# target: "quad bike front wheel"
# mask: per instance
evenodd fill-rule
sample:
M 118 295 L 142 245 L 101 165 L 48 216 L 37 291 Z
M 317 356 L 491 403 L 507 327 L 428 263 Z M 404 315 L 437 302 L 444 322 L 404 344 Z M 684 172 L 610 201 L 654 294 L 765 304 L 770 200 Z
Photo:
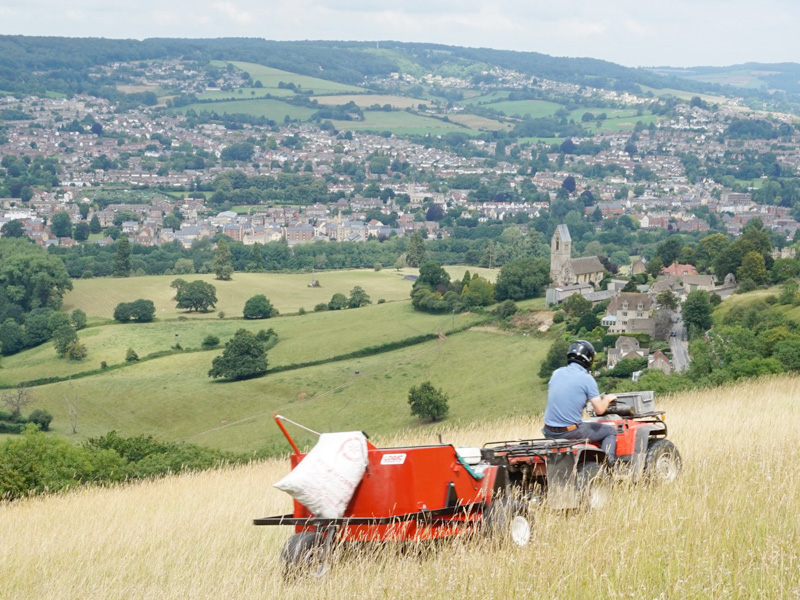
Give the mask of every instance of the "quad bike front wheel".
M 675 446 L 671 441 L 664 439 L 659 439 L 652 442 L 648 448 L 645 463 L 645 475 L 650 482 L 657 483 L 671 483 L 677 478 L 682 468 L 682 459 L 679 452 Z

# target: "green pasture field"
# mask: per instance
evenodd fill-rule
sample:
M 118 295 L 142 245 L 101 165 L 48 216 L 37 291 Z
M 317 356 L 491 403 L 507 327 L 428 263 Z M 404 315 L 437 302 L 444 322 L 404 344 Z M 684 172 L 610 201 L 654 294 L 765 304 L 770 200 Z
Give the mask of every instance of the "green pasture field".
M 64 296 L 62 310 L 66 312 L 79 308 L 90 316 L 112 318 L 115 307 L 121 302 L 129 302 L 141 298 L 152 300 L 155 305 L 157 319 L 175 319 L 181 316 L 188 316 L 194 319 L 216 319 L 218 311 L 224 311 L 229 318 L 241 316 L 245 302 L 255 294 L 265 294 L 281 313 L 296 313 L 301 307 L 310 312 L 320 302 L 328 302 L 334 293 L 349 294 L 353 287 L 360 286 L 368 293 L 375 304 L 382 297 L 387 301 L 408 300 L 413 281 L 403 279 L 407 275 L 414 275 L 419 271 L 410 268 L 397 270 L 387 268 L 379 271 L 369 270 L 351 270 L 321 271 L 314 274 L 314 280 L 320 282 L 320 287 L 308 287 L 313 274 L 234 273 L 232 281 L 217 281 L 212 274 L 150 276 L 123 278 L 101 278 L 73 280 L 73 289 Z M 178 277 L 187 281 L 204 280 L 215 286 L 218 300 L 215 313 L 190 313 L 175 308 L 174 291 L 169 284 Z M 469 267 L 470 273 L 477 273 L 494 281 L 499 270 Z M 461 278 L 467 267 L 447 266 L 452 278 Z
M 489 131 L 510 130 L 513 126 L 509 123 L 503 123 L 496 120 L 468 113 L 461 113 L 448 115 L 451 121 L 464 125 L 474 130 L 483 131 Z
M 364 121 L 354 121 L 334 120 L 333 122 L 337 129 L 359 131 L 391 131 L 397 134 L 437 134 L 458 131 L 466 133 L 477 133 L 457 124 L 403 111 L 377 112 L 366 112 Z
M 209 103 L 196 103 L 178 108 L 170 109 L 174 112 L 185 113 L 190 109 L 199 113 L 203 111 L 211 111 L 221 114 L 246 114 L 282 122 L 284 118 L 288 115 L 290 119 L 299 120 L 307 120 L 317 110 L 305 107 L 297 106 L 275 99 L 256 99 L 236 101 L 224 101 Z
M 0 384 L 11 385 L 48 376 L 64 377 L 76 373 L 99 368 L 102 360 L 111 365 L 124 363 L 127 349 L 132 347 L 141 358 L 156 352 L 169 351 L 177 342 L 185 349 L 199 349 L 206 335 L 214 335 L 220 338 L 220 347 L 241 327 L 254 332 L 271 328 L 279 335 L 279 343 L 270 353 L 270 365 L 277 366 L 315 361 L 353 352 L 367 346 L 374 346 L 422 335 L 450 331 L 453 326 L 460 328 L 478 322 L 482 317 L 468 313 L 457 315 L 432 315 L 413 310 L 408 300 L 340 311 L 311 312 L 301 316 L 281 316 L 261 320 L 227 319 L 193 319 L 121 324 L 111 321 L 79 331 L 79 338 L 88 350 L 88 358 L 78 363 L 57 359 L 52 344 L 46 344 L 3 359 L 4 369 L 0 370 Z M 196 355 L 198 359 L 210 363 L 211 358 L 221 352 L 220 348 Z
M 546 138 L 542 137 L 523 137 L 518 140 L 520 144 L 527 144 L 536 145 L 541 144 L 552 145 L 554 144 L 559 145 L 567 138 L 563 137 Z
M 507 99 L 510 93 L 506 91 L 493 91 L 485 94 L 480 94 L 470 97 L 468 97 L 458 102 L 460 104 L 472 105 L 483 104 L 489 104 L 498 101 Z
M 649 91 L 658 96 L 672 96 L 687 101 L 696 96 L 698 96 L 703 100 L 710 103 L 723 103 L 727 101 L 726 97 L 707 94 L 695 93 L 668 88 L 654 88 L 640 84 L 640 89 L 645 93 Z
M 228 64 L 232 64 L 237 68 L 247 72 L 251 75 L 253 82 L 261 81 L 264 89 L 282 89 L 278 87 L 280 82 L 293 83 L 304 91 L 313 90 L 316 94 L 357 93 L 364 93 L 363 89 L 358 87 L 294 73 L 254 63 L 234 61 L 211 61 L 214 65 L 224 67 Z
M 648 111 L 638 116 L 636 109 L 612 109 L 597 107 L 581 107 L 581 108 L 571 111 L 568 118 L 580 124 L 589 131 L 609 132 L 613 132 L 633 130 L 637 121 L 640 121 L 647 125 L 652 122 L 656 122 L 660 119 Z M 582 117 L 587 111 L 596 115 L 604 112 L 607 116 L 607 119 L 600 121 L 595 121 L 581 122 Z
M 364 430 L 373 435 L 421 427 L 421 422 L 410 414 L 407 402 L 408 389 L 428 379 L 450 396 L 450 422 L 477 422 L 509 415 L 526 415 L 543 410 L 545 388 L 536 374 L 550 342 L 532 337 L 480 331 L 461 333 L 389 353 L 275 374 L 235 383 L 215 382 L 205 375 L 216 352 L 180 354 L 92 377 L 34 388 L 38 406 L 54 415 L 52 431 L 78 440 L 103 434 L 114 428 L 123 435 L 149 434 L 163 440 L 181 440 L 230 450 L 251 451 L 267 444 L 275 446 L 283 439 L 270 417 L 277 412 L 319 431 Z M 70 434 L 65 396 L 78 408 L 79 420 L 77 437 Z M 326 343 L 331 336 L 321 327 L 317 339 L 305 340 L 306 347 Z M 282 342 L 269 353 L 270 361 L 277 354 Z M 301 441 L 310 437 L 305 434 L 298 436 Z
M 292 97 L 296 93 L 290 89 L 274 88 L 238 88 L 235 90 L 214 90 L 205 92 L 196 96 L 199 100 L 223 101 L 255 97 L 256 98 L 263 98 L 269 95 L 273 97 Z
M 374 94 L 363 94 L 320 96 L 313 96 L 312 99 L 317 101 L 322 105 L 342 105 L 351 102 L 362 108 L 368 107 L 377 104 L 381 106 L 388 104 L 395 108 L 403 109 L 408 108 L 414 108 L 421 104 L 428 104 L 427 100 L 405 96 Z
M 519 101 L 505 101 L 492 103 L 486 107 L 502 112 L 507 116 L 516 116 L 523 117 L 528 115 L 532 118 L 539 118 L 551 116 L 563 106 L 553 102 L 538 100 L 521 100 Z
M 697 75 L 689 75 L 684 78 L 695 81 L 753 89 L 757 89 L 766 88 L 767 84 L 759 75 L 750 70 L 732 70 L 726 72 Z

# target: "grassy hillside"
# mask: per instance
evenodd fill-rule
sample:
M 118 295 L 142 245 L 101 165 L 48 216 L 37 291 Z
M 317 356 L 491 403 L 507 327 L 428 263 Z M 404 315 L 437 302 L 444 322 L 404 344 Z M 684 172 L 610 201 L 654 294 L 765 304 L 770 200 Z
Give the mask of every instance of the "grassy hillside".
M 158 319 L 175 319 L 181 316 L 196 318 L 219 318 L 217 313 L 189 313 L 175 308 L 174 291 L 169 284 L 176 278 L 192 281 L 198 279 L 215 285 L 218 302 L 215 308 L 230 317 L 241 316 L 245 302 L 255 294 L 265 294 L 281 313 L 296 313 L 301 307 L 310 312 L 316 304 L 329 301 L 334 293 L 343 293 L 348 296 L 353 287 L 360 285 L 370 296 L 374 304 L 381 298 L 389 302 L 408 299 L 413 282 L 405 277 L 416 275 L 418 270 L 411 268 L 400 269 L 323 271 L 315 273 L 313 277 L 320 287 L 309 287 L 313 274 L 235 273 L 231 281 L 217 281 L 213 274 L 195 275 L 81 279 L 73 281 L 74 289 L 65 295 L 62 310 L 68 312 L 79 308 L 91 317 L 112 317 L 114 309 L 120 302 L 129 302 L 140 297 L 154 301 Z M 478 274 L 492 281 L 496 279 L 499 269 L 450 266 L 445 267 L 452 279 L 463 277 L 465 270 Z
M 361 271 L 322 273 L 322 288 L 307 288 L 311 276 L 236 274 L 232 282 L 214 282 L 221 293 L 219 309 L 228 308 L 226 319 L 204 316 L 179 317 L 167 293 L 170 277 L 80 280 L 67 299 L 65 310 L 83 309 L 96 324 L 78 332 L 89 353 L 79 364 L 57 359 L 51 343 L 3 359 L 0 385 L 8 386 L 45 377 L 62 377 L 68 380 L 34 388 L 35 406 L 54 414 L 53 432 L 72 437 L 65 398 L 79 407 L 78 441 L 115 429 L 126 435 L 151 434 L 166 440 L 188 440 L 225 449 L 253 450 L 278 440 L 277 429 L 268 422 L 275 410 L 325 430 L 342 426 L 381 433 L 418 425 L 407 409 L 407 389 L 428 379 L 451 396 L 451 421 L 466 422 L 502 414 L 524 414 L 541 409 L 544 394 L 536 373 L 550 343 L 545 339 L 481 330 L 450 335 L 486 318 L 478 314 L 432 315 L 414 311 L 407 299 L 411 284 L 395 271 Z M 234 383 L 219 383 L 207 377 L 213 359 L 223 348 L 197 352 L 206 336 L 217 335 L 223 345 L 240 327 L 254 331 L 273 328 L 281 341 L 267 353 L 270 369 L 328 359 L 422 335 L 444 335 L 436 340 L 364 358 L 344 360 L 271 374 L 261 378 Z M 375 299 L 382 296 L 390 301 L 357 309 L 289 315 L 302 302 L 310 312 L 316 302 L 325 302 L 336 292 L 346 293 L 359 284 Z M 147 324 L 120 324 L 107 319 L 117 302 L 147 297 L 156 301 L 159 319 Z M 246 321 L 239 318 L 245 299 L 262 291 L 285 315 L 267 320 Z M 124 362 L 129 347 L 142 358 L 154 353 L 169 352 L 177 343 L 186 351 L 136 363 Z M 98 369 L 101 362 L 122 367 L 75 379 L 71 376 Z M 462 277 L 464 268 L 449 268 L 452 277 Z M 496 271 L 471 269 L 493 279 Z M 541 301 L 526 304 L 535 310 L 544 308 Z
M 531 118 L 538 118 L 551 116 L 563 106 L 553 102 L 538 100 L 519 100 L 517 101 L 508 101 L 494 102 L 486 105 L 486 107 L 502 112 L 507 116 L 511 116 L 523 118 L 527 116 Z
M 543 507 L 534 510 L 533 543 L 524 549 L 494 545 L 480 538 L 444 544 L 428 555 L 405 554 L 380 546 L 337 563 L 327 577 L 286 586 L 280 578 L 279 549 L 291 533 L 290 527 L 253 527 L 251 518 L 286 513 L 291 507 L 288 497 L 271 486 L 289 470 L 287 460 L 275 460 L 233 469 L 181 476 L 128 487 L 90 490 L 0 505 L 0 519 L 9 524 L 0 547 L 0 576 L 6 598 L 58 597 L 79 600 L 218 598 L 319 598 L 325 600 L 390 598 L 421 599 L 462 598 L 466 600 L 492 598 L 522 599 L 556 597 L 566 600 L 591 598 L 782 599 L 800 595 L 800 478 L 796 475 L 800 451 L 792 427 L 774 427 L 775 422 L 793 423 L 800 419 L 800 379 L 783 377 L 658 400 L 659 407 L 667 410 L 670 436 L 684 455 L 685 469 L 677 483 L 671 487 L 616 486 L 610 507 L 594 514 L 560 514 Z M 439 425 L 393 437 L 373 435 L 376 444 L 428 443 L 437 431 L 457 445 L 479 445 L 488 440 L 528 437 L 542 425 L 537 417 L 487 421 L 464 429 Z
M 278 86 L 282 82 L 286 84 L 291 83 L 305 91 L 312 90 L 318 94 L 335 94 L 339 93 L 354 94 L 362 93 L 366 90 L 359 87 L 295 73 L 250 62 L 230 61 L 211 61 L 218 66 L 226 66 L 229 62 L 237 68 L 250 74 L 253 82 L 261 81 L 263 87 L 257 89 L 276 90 L 283 90 Z
M 65 396 L 78 406 L 80 417 L 78 439 L 100 435 L 114 428 L 124 435 L 152 434 L 163 440 L 185 440 L 230 450 L 253 450 L 281 439 L 270 417 L 276 411 L 319 430 L 362 429 L 374 434 L 419 426 L 418 420 L 410 415 L 407 403 L 408 388 L 428 379 L 450 395 L 452 421 L 470 422 L 503 414 L 525 414 L 543 409 L 544 392 L 536 373 L 550 343 L 529 337 L 483 332 L 468 332 L 383 354 L 272 374 L 260 378 L 232 383 L 219 383 L 206 376 L 212 360 L 220 351 L 178 354 L 94 376 L 35 388 L 36 405 L 54 414 L 52 431 L 71 437 Z M 288 362 L 338 354 L 337 332 L 322 326 L 299 341 L 288 337 L 267 354 L 272 366 Z M 369 322 L 357 330 L 369 341 Z M 363 343 L 350 345 L 352 349 L 363 347 Z
M 286 116 L 295 120 L 307 120 L 316 110 L 311 108 L 289 104 L 278 99 L 255 98 L 244 96 L 242 100 L 226 100 L 209 103 L 200 103 L 190 104 L 183 107 L 171 109 L 175 112 L 184 113 L 189 110 L 193 110 L 199 113 L 205 111 L 213 111 L 219 114 L 245 114 L 282 122 Z
M 318 101 L 320 105 L 342 105 L 351 102 L 355 103 L 359 107 L 366 108 L 377 104 L 382 107 L 387 104 L 400 109 L 415 108 L 420 104 L 427 104 L 426 100 L 412 97 L 395 95 L 375 94 L 363 94 L 344 95 L 314 96 L 311 98 Z

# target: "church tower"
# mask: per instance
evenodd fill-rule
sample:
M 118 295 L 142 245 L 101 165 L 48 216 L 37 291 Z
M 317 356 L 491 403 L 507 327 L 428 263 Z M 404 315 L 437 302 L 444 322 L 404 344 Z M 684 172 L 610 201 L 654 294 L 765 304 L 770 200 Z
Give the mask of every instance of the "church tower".
M 559 224 L 556 229 L 551 240 L 551 249 L 550 276 L 553 286 L 569 285 L 570 281 L 570 275 L 569 271 L 571 256 L 571 237 L 566 224 Z

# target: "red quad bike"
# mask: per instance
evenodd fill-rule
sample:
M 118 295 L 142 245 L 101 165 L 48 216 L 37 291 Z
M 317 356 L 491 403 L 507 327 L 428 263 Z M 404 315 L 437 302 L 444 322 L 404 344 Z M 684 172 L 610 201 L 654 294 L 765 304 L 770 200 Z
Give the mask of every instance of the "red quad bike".
M 379 448 L 367 441 L 367 468 L 341 518 L 317 518 L 302 504 L 295 499 L 293 513 L 256 519 L 254 525 L 287 525 L 295 527 L 295 534 L 288 539 L 281 554 L 284 576 L 308 572 L 319 576 L 327 569 L 326 562 L 335 544 L 350 542 L 411 542 L 443 539 L 482 532 L 524 547 L 531 539 L 530 505 L 545 501 L 554 509 L 600 508 L 607 489 L 603 484 L 605 455 L 598 447 L 583 440 L 530 439 L 487 443 L 483 448 L 457 448 L 449 444 Z M 663 414 L 652 410 L 653 392 L 619 393 L 617 403 L 599 421 L 612 423 L 617 429 L 617 462 L 633 480 L 674 481 L 681 467 L 680 455 L 674 445 L 666 439 L 667 429 Z M 291 468 L 297 467 L 306 455 L 299 450 L 281 422 L 288 419 L 275 414 L 275 419 L 294 451 L 290 456 Z

